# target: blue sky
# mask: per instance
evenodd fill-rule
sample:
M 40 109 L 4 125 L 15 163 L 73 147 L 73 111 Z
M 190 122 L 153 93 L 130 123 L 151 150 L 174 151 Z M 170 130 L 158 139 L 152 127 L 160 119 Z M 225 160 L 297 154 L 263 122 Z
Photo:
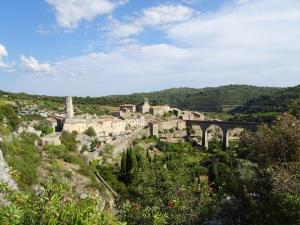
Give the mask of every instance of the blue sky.
M 66 95 L 95 96 L 157 90 L 174 87 L 201 87 L 231 84 L 250 84 L 264 86 L 292 86 L 300 83 L 300 0 L 175 0 L 171 1 L 163 0 L 30 0 L 23 1 L 11 0 L 1 0 L 0 5 L 0 65 L 0 90 L 52 95 Z

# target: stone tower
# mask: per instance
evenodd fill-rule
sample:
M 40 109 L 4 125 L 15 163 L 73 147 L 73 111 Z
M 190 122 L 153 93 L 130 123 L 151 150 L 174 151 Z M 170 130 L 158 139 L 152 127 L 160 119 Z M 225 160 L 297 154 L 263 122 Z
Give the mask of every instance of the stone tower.
M 67 96 L 66 99 L 66 105 L 65 118 L 68 119 L 73 118 L 74 116 L 74 112 L 73 107 L 72 98 L 71 96 Z
M 148 98 L 145 97 L 144 100 L 144 104 L 149 104 Z

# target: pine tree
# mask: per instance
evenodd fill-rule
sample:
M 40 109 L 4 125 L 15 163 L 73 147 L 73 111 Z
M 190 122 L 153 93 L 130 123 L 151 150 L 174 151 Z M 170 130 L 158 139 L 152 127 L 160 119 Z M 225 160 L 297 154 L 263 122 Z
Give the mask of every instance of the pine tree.
M 125 178 L 127 182 L 130 182 L 130 174 L 131 170 L 135 167 L 136 163 L 136 158 L 134 152 L 132 148 L 129 148 L 126 153 L 126 173 Z

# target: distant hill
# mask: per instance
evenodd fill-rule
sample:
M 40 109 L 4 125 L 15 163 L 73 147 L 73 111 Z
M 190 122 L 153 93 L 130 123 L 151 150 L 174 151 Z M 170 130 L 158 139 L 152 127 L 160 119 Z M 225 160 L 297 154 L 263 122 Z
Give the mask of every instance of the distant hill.
M 161 91 L 154 92 L 148 93 L 137 93 L 129 95 L 114 96 L 104 97 L 97 100 L 107 101 L 104 103 L 110 104 L 110 102 L 126 103 L 137 103 L 143 101 L 143 97 L 148 97 L 152 104 L 168 104 L 174 107 L 185 109 L 193 110 L 210 112 L 223 111 L 223 110 L 227 111 L 243 104 L 253 98 L 263 95 L 272 95 L 283 89 L 278 88 L 262 87 L 251 86 L 245 85 L 231 85 L 227 86 L 224 86 L 212 88 L 204 88 L 200 89 L 188 88 L 174 88 Z
M 300 99 L 300 85 L 294 87 L 283 89 L 270 95 L 263 95 L 252 99 L 248 101 L 242 106 L 236 108 L 232 110 L 232 113 L 241 113 L 245 114 L 256 113 L 277 112 L 282 112 L 287 111 L 291 102 Z
M 136 93 L 128 95 L 116 95 L 100 97 L 74 97 L 73 100 L 75 104 L 82 105 L 92 105 L 119 106 L 120 104 L 127 103 L 137 104 L 143 101 L 144 97 L 148 97 L 151 104 L 155 105 L 160 104 L 168 104 L 174 107 L 183 109 L 212 112 L 228 111 L 244 104 L 252 99 L 256 99 L 260 96 L 272 96 L 278 92 L 285 90 L 281 88 L 264 87 L 260 87 L 244 85 L 230 85 L 226 86 L 223 86 L 211 88 L 203 88 L 199 89 L 193 88 L 173 88 L 165 90 L 147 93 Z M 4 92 L 0 92 L 0 96 L 7 95 L 9 100 L 23 100 L 38 101 L 40 102 L 45 101 L 52 104 L 55 103 L 63 104 L 65 98 L 61 97 L 54 97 L 35 95 L 30 95 L 23 93 L 16 94 Z

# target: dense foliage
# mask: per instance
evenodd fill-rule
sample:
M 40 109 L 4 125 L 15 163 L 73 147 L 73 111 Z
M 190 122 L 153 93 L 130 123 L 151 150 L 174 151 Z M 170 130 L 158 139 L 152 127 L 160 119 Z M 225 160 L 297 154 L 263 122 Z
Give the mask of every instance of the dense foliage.
M 102 213 L 99 209 L 99 202 L 95 199 L 88 196 L 84 198 L 80 198 L 75 194 L 67 183 L 62 183 L 59 178 L 52 178 L 50 181 L 34 192 L 18 192 L 12 191 L 3 185 L 0 188 L 0 194 L 5 194 L 5 198 L 10 202 L 4 205 L 0 203 L 1 208 L 0 213 L 0 224 L 23 225 L 40 225 L 44 224 L 59 225 L 95 225 L 93 224 L 102 225 L 121 225 L 122 223 L 118 222 L 115 218 L 107 213 Z
M 162 143 L 158 141 L 157 144 L 165 151 L 165 156 L 151 156 L 148 150 L 146 154 L 141 152 L 141 147 L 136 146 L 128 150 L 123 156 L 120 174 L 120 178 L 125 181 L 129 194 L 121 197 L 118 207 L 119 217 L 130 224 L 196 224 L 205 221 L 206 218 L 210 216 L 213 210 L 216 198 L 207 182 L 199 180 L 195 175 L 199 168 L 197 164 L 197 159 L 201 154 L 193 149 L 191 145 L 183 143 L 175 144 Z M 191 160 L 190 155 L 197 156 Z

